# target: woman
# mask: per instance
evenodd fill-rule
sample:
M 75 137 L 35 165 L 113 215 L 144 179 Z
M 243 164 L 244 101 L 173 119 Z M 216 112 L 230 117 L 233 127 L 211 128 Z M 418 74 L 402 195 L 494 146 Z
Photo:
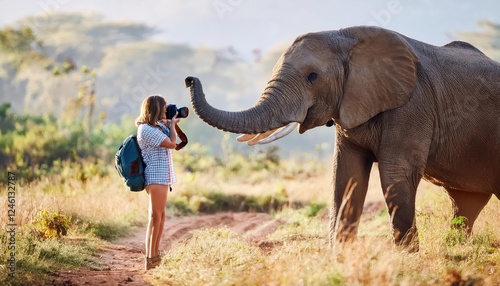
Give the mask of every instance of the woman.
M 175 148 L 177 136 L 175 126 L 178 122 L 177 114 L 170 120 L 166 120 L 166 108 L 167 104 L 164 98 L 158 95 L 150 95 L 143 101 L 140 115 L 135 122 L 138 127 L 137 136 L 139 145 L 141 149 L 143 158 L 146 165 L 145 172 L 145 189 L 149 197 L 149 215 L 148 224 L 145 241 L 146 254 L 145 261 L 145 268 L 147 271 L 160 263 L 159 248 L 165 220 L 165 210 L 168 192 L 170 185 L 176 182 L 171 149 Z

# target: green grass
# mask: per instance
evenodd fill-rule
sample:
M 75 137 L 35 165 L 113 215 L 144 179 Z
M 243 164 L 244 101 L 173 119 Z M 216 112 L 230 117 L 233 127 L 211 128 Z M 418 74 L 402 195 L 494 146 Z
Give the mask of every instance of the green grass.
M 73 268 L 77 267 L 90 268 L 99 268 L 99 264 L 95 257 L 99 250 L 101 243 L 99 240 L 89 237 L 67 237 L 60 239 L 52 238 L 44 240 L 38 240 L 27 234 L 19 233 L 16 238 L 16 267 L 15 278 L 8 277 L 10 270 L 0 266 L 0 285 L 26 285 L 31 284 L 36 285 L 47 278 L 47 275 L 57 270 L 64 268 Z M 1 256 L 2 261 L 6 261 L 7 252 L 3 252 Z M 5 236 L 1 236 L 2 245 L 5 241 Z

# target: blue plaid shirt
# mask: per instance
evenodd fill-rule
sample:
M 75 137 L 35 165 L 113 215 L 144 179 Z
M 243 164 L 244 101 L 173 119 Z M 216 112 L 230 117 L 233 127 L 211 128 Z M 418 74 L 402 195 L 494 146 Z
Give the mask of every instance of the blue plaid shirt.
M 159 146 L 169 135 L 169 130 L 163 123 L 157 122 L 160 128 L 152 126 L 148 124 L 141 124 L 138 128 L 137 135 L 138 143 L 141 149 L 143 159 L 146 165 L 145 174 L 145 185 L 157 184 L 166 185 L 170 185 L 176 182 L 176 178 L 174 170 L 172 154 L 171 149 Z

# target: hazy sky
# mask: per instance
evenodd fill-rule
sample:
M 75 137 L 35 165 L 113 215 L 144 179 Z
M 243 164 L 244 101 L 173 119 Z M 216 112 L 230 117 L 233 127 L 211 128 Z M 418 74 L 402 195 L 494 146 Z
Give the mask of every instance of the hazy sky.
M 298 35 L 306 32 L 335 29 L 357 25 L 375 25 L 392 29 L 422 41 L 437 45 L 442 45 L 455 39 L 458 32 L 478 30 L 477 20 L 487 20 L 500 23 L 500 1 L 494 0 L 469 1 L 463 0 L 365 0 L 356 1 L 338 0 L 205 0 L 192 1 L 180 0 L 85 0 L 0 0 L 0 25 L 5 26 L 24 16 L 34 15 L 33 22 L 43 23 L 44 16 L 51 12 L 71 12 L 80 11 L 101 13 L 107 20 L 143 22 L 158 28 L 160 32 L 155 38 L 166 41 L 191 44 L 192 46 L 207 45 L 216 47 L 233 46 L 240 54 L 249 55 L 253 49 L 268 49 L 280 43 L 290 43 Z

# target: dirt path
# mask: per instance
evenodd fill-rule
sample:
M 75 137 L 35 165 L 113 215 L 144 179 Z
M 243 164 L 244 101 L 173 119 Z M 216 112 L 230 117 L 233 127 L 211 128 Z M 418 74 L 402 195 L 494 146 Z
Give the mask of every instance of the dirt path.
M 144 257 L 143 259 L 145 227 L 134 236 L 122 239 L 106 245 L 101 252 L 99 261 L 102 265 L 101 269 L 96 270 L 82 269 L 73 269 L 65 270 L 55 273 L 49 285 L 147 285 L 143 278 L 148 274 L 144 271 Z M 167 219 L 161 247 L 163 251 L 168 251 L 175 242 L 190 237 L 191 231 L 204 228 L 214 228 L 226 226 L 250 240 L 257 243 L 261 242 L 267 234 L 274 232 L 281 223 L 273 219 L 271 215 L 260 213 L 220 213 L 216 214 Z

